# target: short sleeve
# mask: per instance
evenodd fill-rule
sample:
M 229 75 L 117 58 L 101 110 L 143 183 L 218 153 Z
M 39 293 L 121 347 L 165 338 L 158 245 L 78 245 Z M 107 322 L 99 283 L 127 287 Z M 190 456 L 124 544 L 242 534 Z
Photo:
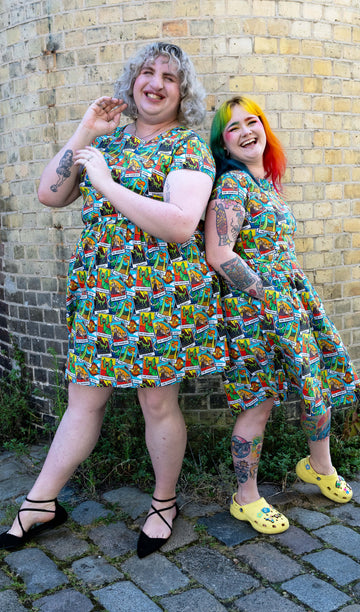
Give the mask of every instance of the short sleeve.
M 175 170 L 184 169 L 207 173 L 213 181 L 215 177 L 215 163 L 210 149 L 203 139 L 191 130 L 187 130 L 182 136 L 177 143 L 174 144 L 172 159 L 171 163 L 169 167 L 169 172 Z
M 211 199 L 228 199 L 236 201 L 244 205 L 248 191 L 248 179 L 246 174 L 237 170 L 236 172 L 225 172 L 215 183 L 211 197 Z

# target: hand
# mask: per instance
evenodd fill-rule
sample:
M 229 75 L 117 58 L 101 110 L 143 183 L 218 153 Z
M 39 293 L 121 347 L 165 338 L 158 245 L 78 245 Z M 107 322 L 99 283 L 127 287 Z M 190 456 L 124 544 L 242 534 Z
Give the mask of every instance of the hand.
M 113 180 L 111 174 L 111 172 L 102 153 L 97 149 L 87 145 L 85 148 L 77 151 L 74 156 L 74 165 L 85 167 L 89 178 L 94 188 L 102 194 L 104 186 L 104 182 L 108 182 Z
M 93 138 L 104 135 L 111 134 L 119 125 L 121 114 L 127 106 L 122 99 L 107 97 L 109 96 L 103 96 L 94 101 L 87 110 L 81 122 L 80 127 L 85 128 L 93 134 Z

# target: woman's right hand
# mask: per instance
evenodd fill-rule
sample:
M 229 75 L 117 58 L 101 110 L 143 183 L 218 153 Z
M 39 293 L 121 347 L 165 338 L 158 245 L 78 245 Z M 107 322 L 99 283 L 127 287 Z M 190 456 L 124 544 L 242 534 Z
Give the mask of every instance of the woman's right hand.
M 126 109 L 127 105 L 122 99 L 103 96 L 94 101 L 87 110 L 80 124 L 79 128 L 80 130 L 85 128 L 91 134 L 93 139 L 99 136 L 111 134 L 118 126 L 120 121 L 121 113 Z

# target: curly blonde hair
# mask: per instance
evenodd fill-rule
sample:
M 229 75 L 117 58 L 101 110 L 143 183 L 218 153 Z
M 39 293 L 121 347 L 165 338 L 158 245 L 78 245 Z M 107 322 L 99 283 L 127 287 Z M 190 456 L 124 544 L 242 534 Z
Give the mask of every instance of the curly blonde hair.
M 134 83 L 146 61 L 155 61 L 160 55 L 166 57 L 177 66 L 180 90 L 180 103 L 178 117 L 179 121 L 186 126 L 199 125 L 204 119 L 206 110 L 205 107 L 205 92 L 197 78 L 193 64 L 187 54 L 179 47 L 173 44 L 162 42 L 151 43 L 142 48 L 132 57 L 126 63 L 122 74 L 115 84 L 114 93 L 115 97 L 120 98 L 127 103 L 127 109 L 122 113 L 135 120 L 137 116 L 138 112 L 133 95 L 133 89 Z

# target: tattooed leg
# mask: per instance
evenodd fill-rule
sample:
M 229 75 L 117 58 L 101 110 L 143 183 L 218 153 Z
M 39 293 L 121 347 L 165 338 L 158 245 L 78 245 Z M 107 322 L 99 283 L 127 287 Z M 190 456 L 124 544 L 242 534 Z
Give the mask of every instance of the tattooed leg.
M 306 412 L 304 402 L 302 402 L 302 406 L 301 425 L 308 439 L 308 444 L 310 452 L 310 463 L 314 470 L 320 474 L 331 474 L 334 470 L 332 463 L 330 451 L 330 436 L 331 414 L 331 409 L 329 406 L 321 415 L 311 415 Z
M 57 192 L 59 187 L 61 187 L 65 180 L 70 177 L 71 173 L 71 169 L 73 165 L 73 152 L 69 149 L 65 151 L 63 156 L 60 160 L 58 168 L 57 167 L 56 172 L 59 178 L 56 183 L 50 186 L 51 191 Z
M 254 407 L 245 411 L 238 415 L 234 428 L 231 441 L 231 447 L 234 469 L 238 484 L 238 491 L 236 495 L 236 500 L 238 504 L 243 505 L 253 502 L 260 498 L 257 486 L 257 476 L 264 436 L 265 427 L 271 412 L 273 400 L 269 399 Z

